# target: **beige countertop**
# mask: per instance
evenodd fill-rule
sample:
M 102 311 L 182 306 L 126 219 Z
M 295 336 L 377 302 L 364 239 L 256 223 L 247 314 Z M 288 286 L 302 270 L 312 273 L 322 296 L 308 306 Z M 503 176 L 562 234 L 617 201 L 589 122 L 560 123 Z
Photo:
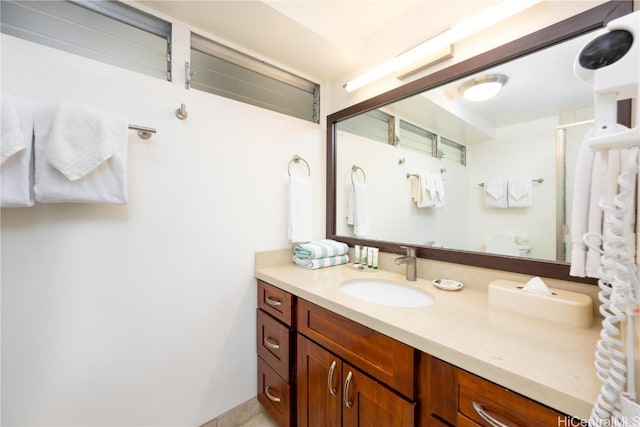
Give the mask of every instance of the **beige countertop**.
M 594 319 L 593 325 L 587 329 L 574 327 L 494 307 L 489 305 L 486 285 L 466 283 L 461 291 L 443 291 L 432 285 L 430 278 L 420 278 L 415 282 L 407 282 L 403 274 L 384 270 L 362 271 L 346 265 L 315 270 L 308 270 L 293 264 L 288 257 L 279 257 L 289 262 L 256 262 L 255 277 L 416 348 L 569 415 L 584 419 L 588 418 L 601 386 L 595 375 L 594 354 L 600 330 L 599 318 Z M 411 308 L 390 307 L 364 302 L 348 295 L 340 290 L 340 284 L 347 280 L 361 278 L 389 279 L 426 290 L 436 299 L 433 304 L 425 307 Z

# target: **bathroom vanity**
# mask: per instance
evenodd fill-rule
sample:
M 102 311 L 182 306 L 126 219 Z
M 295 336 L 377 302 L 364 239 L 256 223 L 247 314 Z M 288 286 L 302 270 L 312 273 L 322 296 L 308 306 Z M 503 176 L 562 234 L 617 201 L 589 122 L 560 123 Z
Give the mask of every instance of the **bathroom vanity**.
M 375 278 L 403 282 L 403 275 L 384 271 L 361 273 L 347 265 L 317 270 L 306 270 L 289 263 L 257 266 L 258 292 L 258 399 L 281 426 L 348 425 L 414 426 L 508 426 L 550 426 L 571 421 L 571 417 L 586 418 L 599 389 L 592 362 L 599 327 L 576 328 L 488 306 L 486 291 L 470 286 L 456 293 L 439 290 L 426 280 L 418 279 L 416 285 L 434 296 L 434 304 L 425 307 L 409 308 L 390 307 L 361 301 L 339 290 L 343 282 L 369 275 Z

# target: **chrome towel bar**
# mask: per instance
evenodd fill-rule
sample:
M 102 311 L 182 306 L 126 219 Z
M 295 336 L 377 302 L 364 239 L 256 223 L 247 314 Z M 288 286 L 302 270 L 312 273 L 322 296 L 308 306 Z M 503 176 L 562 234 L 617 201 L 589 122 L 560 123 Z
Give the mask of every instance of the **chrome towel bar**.
M 544 181 L 544 179 L 542 178 L 539 178 L 535 179 L 530 180 L 534 183 L 543 183 Z M 485 185 L 485 183 L 483 182 L 478 184 L 479 186 L 484 187 Z
M 129 124 L 127 129 L 136 130 L 138 135 L 141 139 L 149 139 L 152 135 L 156 133 L 156 129 L 154 128 L 147 127 L 136 125 Z

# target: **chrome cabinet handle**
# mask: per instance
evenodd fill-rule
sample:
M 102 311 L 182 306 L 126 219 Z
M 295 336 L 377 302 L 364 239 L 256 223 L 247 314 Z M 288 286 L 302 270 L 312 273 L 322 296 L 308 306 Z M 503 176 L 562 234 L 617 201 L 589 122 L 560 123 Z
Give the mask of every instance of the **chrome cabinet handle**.
M 334 373 L 336 366 L 336 361 L 334 360 L 331 365 L 328 374 L 327 383 L 328 381 L 328 388 L 331 395 L 336 396 L 337 392 L 337 391 L 333 386 L 333 379 Z
M 281 399 L 277 397 L 272 395 L 270 392 L 269 386 L 267 385 L 264 390 L 266 396 L 272 401 L 276 403 L 278 403 L 282 400 Z
M 477 414 L 484 420 L 492 426 L 495 427 L 509 427 L 508 425 L 504 424 L 497 420 L 485 411 L 481 405 L 474 401 L 473 400 L 472 405 Z
M 353 407 L 353 403 L 349 401 L 349 390 L 353 374 L 350 370 L 345 381 L 343 396 L 343 398 L 345 405 L 349 408 Z
M 272 349 L 279 349 L 280 347 L 281 346 L 277 343 L 278 342 L 274 343 L 271 341 L 271 337 L 265 337 L 263 341 L 266 346 Z
M 265 296 L 265 302 L 269 305 L 276 307 L 282 306 L 282 302 L 280 301 L 271 299 L 268 295 L 266 298 Z

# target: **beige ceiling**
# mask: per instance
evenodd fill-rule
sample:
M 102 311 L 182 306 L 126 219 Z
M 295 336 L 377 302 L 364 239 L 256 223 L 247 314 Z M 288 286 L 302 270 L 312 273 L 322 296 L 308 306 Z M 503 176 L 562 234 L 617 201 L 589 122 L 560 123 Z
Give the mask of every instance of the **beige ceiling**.
M 164 1 L 152 0 L 139 2 L 148 7 L 208 33 L 219 40 L 304 74 L 321 82 L 334 82 L 354 71 L 397 55 L 496 3 L 497 0 L 302 0 L 295 1 L 279 0 L 192 1 L 186 0 Z

